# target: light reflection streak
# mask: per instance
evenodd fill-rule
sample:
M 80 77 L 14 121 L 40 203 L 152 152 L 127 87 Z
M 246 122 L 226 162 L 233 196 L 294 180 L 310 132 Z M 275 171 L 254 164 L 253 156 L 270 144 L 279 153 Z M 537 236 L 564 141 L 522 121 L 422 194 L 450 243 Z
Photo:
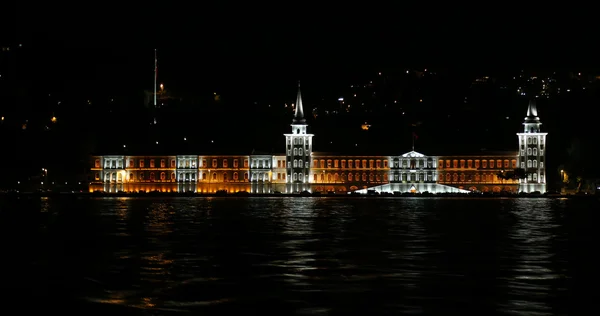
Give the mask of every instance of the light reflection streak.
M 553 281 L 560 278 L 560 274 L 552 269 L 552 257 L 551 242 L 554 236 L 550 230 L 556 226 L 552 221 L 552 217 L 549 213 L 552 208 L 548 199 L 514 199 L 512 213 L 517 221 L 509 237 L 514 248 L 509 252 L 517 254 L 515 258 L 510 258 L 517 263 L 511 266 L 513 277 L 508 282 L 509 299 L 505 307 L 507 312 L 512 314 L 531 315 L 552 315 L 551 307 L 546 303 L 550 294 Z M 527 302 L 520 299 L 524 297 L 528 297 Z

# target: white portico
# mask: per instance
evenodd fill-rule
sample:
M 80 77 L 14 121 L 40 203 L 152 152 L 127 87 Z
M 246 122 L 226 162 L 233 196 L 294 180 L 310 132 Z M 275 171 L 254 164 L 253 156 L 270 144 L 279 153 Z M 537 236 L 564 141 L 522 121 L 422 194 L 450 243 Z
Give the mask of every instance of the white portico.
M 546 166 L 545 151 L 547 133 L 541 133 L 540 128 L 541 124 L 538 114 L 535 100 L 531 100 L 528 107 L 527 114 L 523 122 L 524 132 L 517 134 L 519 142 L 519 146 L 518 167 L 525 170 L 526 174 L 526 178 L 520 180 L 519 192 L 529 193 L 538 191 L 541 193 L 546 193 Z
M 292 134 L 283 134 L 286 138 L 286 189 L 287 193 L 309 191 L 310 189 L 310 164 L 312 152 L 312 140 L 313 134 L 308 134 L 306 121 L 303 112 L 303 107 L 300 88 L 300 83 L 298 83 L 298 89 L 297 98 L 295 106 L 295 112 L 292 124 Z
M 468 190 L 463 190 L 458 188 L 437 183 L 438 175 L 437 167 L 438 156 L 427 156 L 414 150 L 399 156 L 390 156 L 389 183 L 356 191 L 360 193 L 367 193 L 368 190 L 373 190 L 377 192 L 382 192 L 391 193 L 395 192 L 406 193 L 421 193 L 425 192 L 434 193 L 468 193 Z

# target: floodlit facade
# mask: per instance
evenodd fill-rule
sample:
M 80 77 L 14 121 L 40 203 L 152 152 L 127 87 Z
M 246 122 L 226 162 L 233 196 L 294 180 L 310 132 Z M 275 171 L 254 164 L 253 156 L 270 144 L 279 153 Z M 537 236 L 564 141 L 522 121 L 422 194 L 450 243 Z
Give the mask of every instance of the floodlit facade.
M 465 193 L 474 191 L 485 192 L 546 192 L 545 149 L 547 133 L 540 132 L 540 122 L 534 100 L 529 103 L 523 133 L 517 133 L 519 144 L 518 151 L 489 154 L 454 156 L 430 156 L 414 151 L 396 156 L 346 156 L 313 151 L 312 134 L 308 133 L 308 126 L 304 117 L 300 86 L 298 86 L 296 105 L 290 133 L 285 134 L 285 152 L 280 155 L 265 154 L 235 155 L 122 156 L 116 155 L 93 156 L 92 160 L 90 192 L 182 192 L 205 193 L 227 192 L 272 193 L 326 192 L 345 193 L 353 192 L 362 193 L 374 192 L 403 193 Z M 525 171 L 526 177 L 520 180 L 504 179 L 498 175 L 502 173 L 513 172 L 519 168 Z

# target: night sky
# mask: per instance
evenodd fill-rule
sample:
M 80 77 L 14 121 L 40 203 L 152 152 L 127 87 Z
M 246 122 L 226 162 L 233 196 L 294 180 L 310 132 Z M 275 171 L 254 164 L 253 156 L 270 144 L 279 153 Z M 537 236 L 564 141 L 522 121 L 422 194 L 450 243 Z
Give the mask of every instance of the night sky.
M 282 145 L 280 132 L 286 132 L 290 118 L 284 113 L 264 114 L 264 104 L 282 105 L 295 100 L 297 80 L 302 80 L 305 107 L 315 107 L 320 100 L 336 100 L 350 85 L 367 81 L 381 70 L 385 74 L 412 69 L 437 69 L 447 74 L 443 88 L 436 95 L 438 109 L 433 114 L 443 117 L 446 109 L 453 108 L 464 99 L 465 85 L 480 75 L 510 76 L 521 69 L 557 70 L 584 69 L 590 73 L 599 69 L 595 61 L 600 46 L 590 39 L 595 30 L 585 19 L 558 15 L 539 11 L 511 13 L 511 8 L 480 12 L 455 8 L 430 10 L 393 6 L 352 7 L 336 8 L 302 2 L 277 6 L 201 5 L 180 6 L 157 3 L 130 7 L 103 2 L 94 6 L 19 4 L 7 9 L 0 38 L 0 45 L 22 48 L 3 60 L 2 67 L 14 76 L 1 89 L 11 97 L 2 97 L 0 108 L 4 116 L 45 120 L 57 112 L 62 125 L 53 135 L 16 132 L 4 126 L 5 148 L 20 153 L 34 165 L 64 164 L 64 160 L 52 153 L 59 152 L 70 155 L 83 167 L 90 152 L 110 152 L 126 143 L 141 150 L 158 140 L 173 143 L 169 137 L 181 138 L 197 132 L 196 143 L 180 150 L 197 153 L 215 149 L 206 145 L 212 138 L 244 153 L 255 148 L 278 151 Z M 152 90 L 155 47 L 159 57 L 159 81 L 199 113 L 179 113 L 183 127 L 164 126 L 162 130 L 148 131 L 148 113 L 134 112 L 143 106 L 143 90 Z M 384 121 L 374 129 L 379 137 L 359 141 L 399 152 L 409 148 L 412 121 L 407 119 L 398 125 Z M 441 152 L 440 144 L 473 146 L 469 142 L 490 142 L 484 134 L 465 140 L 458 134 L 449 141 L 436 137 L 449 126 L 432 123 L 420 131 L 424 149 Z M 347 128 L 340 119 L 330 118 L 327 123 L 309 122 L 319 136 L 314 139 L 321 148 L 330 142 L 329 136 Z M 515 129 L 520 129 L 520 121 L 516 120 L 497 130 L 496 144 L 488 146 L 504 149 L 513 145 Z M 264 121 L 251 131 L 268 135 L 261 143 L 230 135 L 248 132 L 248 121 L 258 118 Z M 224 106 L 207 116 L 199 112 L 214 109 L 206 102 L 215 92 L 223 96 Z M 511 100 L 510 117 L 520 117 L 527 100 Z M 466 116 L 456 125 L 467 124 L 472 118 L 484 126 L 499 122 Z M 107 119 L 107 114 L 132 108 L 129 114 Z M 552 119 L 562 116 L 555 113 L 542 118 L 550 129 Z M 578 107 L 584 111 L 593 102 L 583 98 Z M 573 132 L 576 122 L 569 121 L 565 128 Z M 486 116 L 487 108 L 471 115 Z M 405 135 L 396 139 L 380 135 Z M 355 140 L 347 138 L 340 148 Z M 491 94 L 490 99 L 506 102 Z M 87 107 L 87 100 L 91 100 L 93 107 Z M 35 157 L 41 150 L 43 158 Z
M 510 16 L 497 11 L 493 14 L 455 8 L 433 12 L 411 7 L 375 6 L 370 8 L 313 6 L 308 4 L 271 7 L 267 6 L 167 5 L 162 3 L 134 7 L 116 6 L 104 2 L 99 6 L 74 8 L 69 5 L 36 6 L 34 11 L 21 4 L 5 30 L 15 30 L 2 37 L 7 42 L 16 42 L 35 47 L 36 63 L 31 66 L 39 81 L 51 81 L 57 88 L 76 89 L 84 94 L 120 94 L 152 85 L 153 48 L 159 49 L 160 77 L 181 93 L 202 90 L 228 89 L 237 93 L 242 91 L 251 98 L 275 94 L 299 79 L 310 80 L 312 85 L 324 90 L 352 77 L 358 78 L 364 73 L 390 67 L 454 67 L 462 71 L 488 69 L 493 70 L 537 66 L 570 67 L 592 56 L 598 51 L 593 42 L 583 39 L 592 32 L 581 19 L 576 25 L 543 12 L 513 12 Z

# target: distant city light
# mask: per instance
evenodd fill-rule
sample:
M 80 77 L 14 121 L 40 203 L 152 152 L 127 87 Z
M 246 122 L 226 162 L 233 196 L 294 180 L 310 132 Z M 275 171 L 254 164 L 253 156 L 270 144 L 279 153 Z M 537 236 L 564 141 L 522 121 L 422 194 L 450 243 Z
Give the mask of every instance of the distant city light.
M 345 98 L 342 97 L 338 98 L 338 101 L 344 101 L 344 99 Z
M 124 143 L 123 147 L 126 148 L 126 145 Z
M 188 138 L 184 137 L 184 141 L 188 140 L 186 139 Z
M 156 141 L 156 145 L 160 144 L 158 143 L 160 142 Z

